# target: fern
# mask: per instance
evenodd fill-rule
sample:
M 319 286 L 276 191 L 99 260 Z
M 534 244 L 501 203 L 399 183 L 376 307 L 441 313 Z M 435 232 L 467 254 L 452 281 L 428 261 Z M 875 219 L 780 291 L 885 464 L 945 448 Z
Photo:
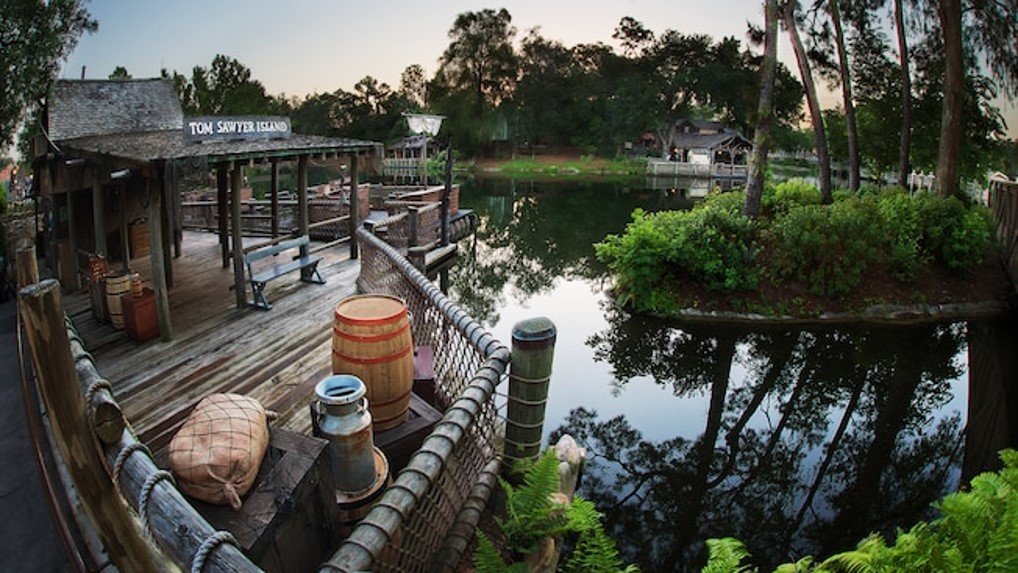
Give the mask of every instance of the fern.
M 986 472 L 972 479 L 970 489 L 946 496 L 935 506 L 943 516 L 929 523 L 919 523 L 907 531 L 900 531 L 893 545 L 888 546 L 880 536 L 872 535 L 865 539 L 853 550 L 834 555 L 813 568 L 810 559 L 780 566 L 776 571 L 782 573 L 803 571 L 848 573 L 919 572 L 1018 572 L 1018 451 L 1006 450 L 999 453 L 1005 467 L 998 472 Z M 741 572 L 748 570 L 738 565 L 746 554 L 741 542 L 732 539 L 708 540 L 710 560 L 702 572 L 706 573 Z
M 563 573 L 587 573 L 615 571 L 630 573 L 639 571 L 633 564 L 625 567 L 613 540 L 605 533 L 602 523 L 603 515 L 597 511 L 593 503 L 577 496 L 570 505 L 568 512 L 570 523 L 578 534 L 575 546 L 563 569 Z
M 473 557 L 474 565 L 476 573 L 524 573 L 528 570 L 525 563 L 517 563 L 510 566 L 505 564 L 498 550 L 487 536 L 482 531 L 477 531 L 478 545 Z
M 638 569 L 631 565 L 624 567 L 615 544 L 605 532 L 602 523 L 603 515 L 598 512 L 594 504 L 578 496 L 565 503 L 557 503 L 559 488 L 558 462 L 553 451 L 548 449 L 535 463 L 520 464 L 515 470 L 526 469 L 522 474 L 522 483 L 517 489 L 500 477 L 499 482 L 506 496 L 506 519 L 495 518 L 511 551 L 518 555 L 530 554 L 543 538 L 576 535 L 575 547 L 561 570 L 569 573 L 594 573 L 611 572 L 636 573 Z M 479 573 L 491 573 L 509 571 L 526 570 L 526 566 L 520 563 L 507 567 L 493 544 L 482 532 L 478 532 L 478 548 L 475 553 L 474 564 Z
M 554 504 L 551 496 L 559 490 L 558 462 L 551 450 L 540 458 L 523 476 L 523 484 L 516 490 L 504 479 L 499 480 L 507 500 L 507 518 L 503 520 L 496 520 L 506 536 L 507 543 L 512 550 L 519 553 L 529 553 L 543 537 L 557 536 L 569 531 L 569 520 L 564 506 Z
M 708 550 L 709 560 L 707 566 L 702 569 L 701 573 L 740 573 L 754 571 L 747 566 L 741 566 L 740 563 L 750 555 L 742 542 L 734 538 L 724 538 L 720 539 L 708 539 L 706 543 Z

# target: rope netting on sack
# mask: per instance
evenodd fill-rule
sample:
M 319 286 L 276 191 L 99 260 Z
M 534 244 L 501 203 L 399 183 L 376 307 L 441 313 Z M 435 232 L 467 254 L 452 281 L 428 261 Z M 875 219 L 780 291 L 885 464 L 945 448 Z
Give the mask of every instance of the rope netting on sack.
M 181 490 L 192 497 L 213 504 L 229 504 L 235 511 L 242 507 L 241 498 L 253 485 L 268 446 L 269 435 L 265 410 L 257 400 L 237 394 L 220 393 L 210 395 L 200 401 L 170 442 L 168 450 L 170 466 Z

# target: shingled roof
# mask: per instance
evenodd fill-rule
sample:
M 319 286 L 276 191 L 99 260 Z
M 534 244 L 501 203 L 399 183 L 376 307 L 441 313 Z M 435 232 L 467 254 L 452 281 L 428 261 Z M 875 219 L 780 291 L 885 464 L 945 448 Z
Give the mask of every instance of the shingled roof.
M 188 142 L 183 137 L 184 118 L 178 97 L 171 81 L 165 78 L 134 80 L 57 80 L 49 108 L 49 137 L 62 149 L 69 152 L 118 157 L 133 163 L 194 157 L 204 157 L 208 163 L 223 163 L 236 160 L 261 160 L 311 154 L 372 154 L 381 157 L 382 144 L 376 142 L 295 134 L 287 138 L 244 141 Z
M 90 136 L 165 130 L 181 130 L 183 125 L 183 115 L 180 103 L 172 82 L 167 79 L 157 78 L 133 80 L 58 80 L 55 84 L 49 109 L 49 135 L 52 140 L 57 141 Z

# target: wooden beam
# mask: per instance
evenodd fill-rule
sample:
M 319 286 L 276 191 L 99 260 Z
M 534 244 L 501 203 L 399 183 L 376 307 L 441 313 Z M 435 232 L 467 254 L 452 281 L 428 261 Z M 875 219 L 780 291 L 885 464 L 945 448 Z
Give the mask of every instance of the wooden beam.
M 121 247 L 123 255 L 122 269 L 127 272 L 130 267 L 129 263 L 130 259 L 127 212 L 127 195 L 134 180 L 129 178 L 126 182 L 119 183 L 118 207 L 120 231 Z
M 105 205 L 105 195 L 102 184 L 102 178 L 99 174 L 99 169 L 93 165 L 92 168 L 92 203 L 94 234 L 94 252 L 107 258 L 108 252 L 106 238 Z
M 279 236 L 279 165 L 277 160 L 272 160 L 271 165 L 271 181 L 270 190 L 271 212 L 271 234 L 273 238 Z
M 161 223 L 162 217 L 162 191 L 161 186 L 153 185 L 148 177 L 144 179 L 145 191 L 149 196 L 148 217 L 150 230 L 149 235 L 149 249 L 150 253 L 153 289 L 155 298 L 157 318 L 162 341 L 172 341 L 173 335 L 168 294 L 167 274 L 165 270 L 166 260 L 166 253 L 163 248 L 165 242 Z
M 232 252 L 234 276 L 234 285 L 237 308 L 244 308 L 246 304 L 246 292 L 244 276 L 244 269 L 241 222 L 241 187 L 243 175 L 243 169 L 239 164 L 235 164 L 231 171 L 230 211 L 232 230 Z
M 57 281 L 48 280 L 22 289 L 19 296 L 19 311 L 26 326 L 25 331 L 31 352 L 33 367 L 46 408 L 53 435 L 86 513 L 95 525 L 101 541 L 118 569 L 125 571 L 159 571 L 158 560 L 150 544 L 141 537 L 134 518 L 107 476 L 94 444 L 93 435 L 85 418 L 85 403 L 78 381 L 65 324 L 65 318 Z
M 153 174 L 154 186 L 161 195 L 161 208 L 159 212 L 158 224 L 162 227 L 162 236 L 161 247 L 163 251 L 164 270 L 167 289 L 172 289 L 174 282 L 172 256 L 173 220 L 172 173 L 172 162 L 163 161 L 160 168 Z M 152 226 L 152 218 L 149 216 L 149 225 Z M 146 176 L 146 182 L 151 181 Z
M 228 189 L 229 185 L 228 180 L 228 173 L 226 165 L 218 165 L 217 170 L 217 211 L 219 241 L 221 249 L 222 259 L 222 267 L 225 268 L 229 265 L 229 228 Z
M 77 244 L 76 240 L 77 228 L 75 211 L 74 206 L 74 198 L 72 189 L 68 187 L 66 195 L 68 218 L 68 246 L 69 260 L 63 262 L 70 268 L 70 285 L 64 285 L 65 289 L 72 291 L 77 291 L 81 287 L 78 274 L 78 267 Z
M 350 238 L 350 259 L 358 259 L 358 246 L 356 236 L 356 232 L 358 228 L 362 223 L 359 213 L 359 198 L 358 165 L 359 161 L 357 156 L 350 156 Z
M 308 173 L 308 156 L 302 154 L 298 159 L 298 178 L 297 183 L 298 205 L 298 236 L 303 236 L 308 234 L 308 227 L 309 221 L 307 189 Z M 300 249 L 301 256 L 307 256 L 307 247 L 303 245 Z

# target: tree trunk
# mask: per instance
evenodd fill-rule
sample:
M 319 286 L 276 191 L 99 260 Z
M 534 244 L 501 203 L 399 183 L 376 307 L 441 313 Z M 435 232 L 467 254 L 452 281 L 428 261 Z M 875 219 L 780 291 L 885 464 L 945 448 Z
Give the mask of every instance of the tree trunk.
M 793 0 L 786 3 L 782 15 L 794 51 L 806 94 L 807 102 L 813 127 L 819 171 L 819 185 L 823 204 L 829 204 L 833 201 L 831 175 L 830 159 L 826 135 L 815 83 L 812 76 L 811 70 L 804 47 L 795 22 L 795 13 L 797 2 Z
M 943 46 L 945 55 L 944 94 L 940 142 L 936 172 L 935 188 L 940 196 L 950 196 L 960 193 L 959 166 L 961 150 L 964 79 L 962 36 L 962 11 L 961 0 L 939 0 L 938 11 L 943 37 Z
M 852 84 L 844 36 L 840 6 L 840 0 L 829 0 L 831 18 L 834 26 L 837 48 L 846 120 L 848 144 L 849 178 L 848 176 L 849 191 L 857 192 L 860 185 L 860 159 L 858 143 L 858 132 L 852 90 Z
M 902 116 L 898 178 L 898 184 L 903 188 L 908 188 L 908 176 L 911 172 L 910 157 L 911 131 L 911 84 L 908 46 L 904 20 L 904 0 L 895 0 L 895 23 L 898 40 L 901 75 L 900 87 L 901 91 L 901 110 Z
M 778 15 L 777 0 L 765 0 L 765 44 L 764 57 L 761 67 L 761 82 L 757 122 L 754 138 L 754 145 L 751 161 L 751 174 L 748 182 L 743 212 L 747 217 L 755 218 L 759 216 L 766 169 L 767 165 L 773 119 L 773 92 L 777 55 L 777 29 Z

